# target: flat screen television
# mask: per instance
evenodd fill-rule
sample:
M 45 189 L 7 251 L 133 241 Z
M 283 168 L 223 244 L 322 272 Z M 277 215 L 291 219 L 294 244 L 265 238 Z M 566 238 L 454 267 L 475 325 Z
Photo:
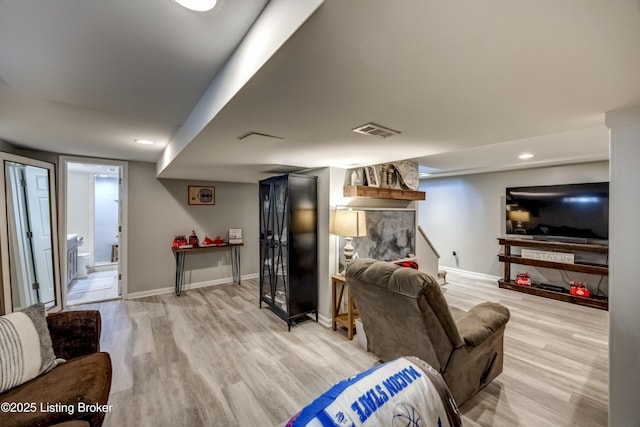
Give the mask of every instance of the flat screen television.
M 515 235 L 525 235 L 540 239 L 585 243 L 608 244 L 609 216 L 609 182 L 604 182 L 590 183 L 506 188 L 506 234 Z

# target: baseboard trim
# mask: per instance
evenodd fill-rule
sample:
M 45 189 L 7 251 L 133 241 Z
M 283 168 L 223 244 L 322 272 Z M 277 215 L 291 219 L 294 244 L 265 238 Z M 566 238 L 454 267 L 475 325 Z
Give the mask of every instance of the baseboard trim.
M 324 316 L 320 314 L 318 314 L 318 323 L 328 328 L 331 327 L 331 318 L 329 317 Z M 315 315 L 309 315 L 314 319 L 315 319 Z
M 170 286 L 146 291 L 128 293 L 126 299 L 137 299 L 146 297 L 172 293 L 175 291 L 174 286 Z M 217 286 L 232 283 L 233 279 L 229 277 L 227 278 L 217 279 L 208 281 L 193 283 L 184 286 L 184 290 L 190 290 L 213 286 Z M 260 276 L 256 273 L 241 276 L 241 280 L 245 280 L 254 279 Z
M 440 269 L 445 271 L 465 277 L 476 279 L 491 281 L 497 281 L 501 279 L 501 277 L 471 271 L 450 267 L 444 266 L 440 266 Z

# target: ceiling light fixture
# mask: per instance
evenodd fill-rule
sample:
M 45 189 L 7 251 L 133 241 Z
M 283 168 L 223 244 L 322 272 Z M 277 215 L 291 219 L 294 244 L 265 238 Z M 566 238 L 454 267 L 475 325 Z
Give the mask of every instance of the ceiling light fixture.
M 145 139 L 135 139 L 134 141 L 139 144 L 146 145 L 153 145 L 154 143 L 153 141 Z
M 217 0 L 173 0 L 178 4 L 186 8 L 194 11 L 203 12 L 209 11 L 215 7 L 217 3 Z
M 534 157 L 534 155 L 530 153 L 524 153 L 518 156 L 520 157 L 518 158 L 523 159 L 529 159 Z

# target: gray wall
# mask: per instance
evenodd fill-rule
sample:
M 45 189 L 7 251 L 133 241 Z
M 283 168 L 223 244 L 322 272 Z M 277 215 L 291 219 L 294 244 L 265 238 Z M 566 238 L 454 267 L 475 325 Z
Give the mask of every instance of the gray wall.
M 258 272 L 258 184 L 226 183 L 164 179 L 160 180 L 155 177 L 155 165 L 151 163 L 129 162 L 128 210 L 128 290 L 129 294 L 174 286 L 175 263 L 170 244 L 176 234 L 189 235 L 194 229 L 201 242 L 205 235 L 214 238 L 218 235 L 226 240 L 229 228 L 242 228 L 244 245 L 241 249 L 241 275 L 254 275 Z M 185 283 L 198 283 L 231 277 L 230 251 L 225 249 L 186 256 Z M 187 185 L 215 185 L 215 206 L 188 206 L 187 201 Z
M 318 177 L 317 186 L 317 201 L 318 207 L 317 211 L 318 229 L 318 233 L 317 237 L 318 243 L 318 310 L 319 316 L 331 318 L 330 299 L 330 282 L 328 281 L 329 261 L 329 219 L 330 179 L 330 168 L 313 169 L 303 174 Z M 320 321 L 326 321 L 326 319 L 320 319 Z
M 640 264 L 638 260 L 638 244 L 640 240 L 640 229 L 638 225 L 638 213 L 640 209 L 640 173 L 638 167 L 640 156 L 640 108 L 636 107 L 635 125 L 611 126 L 611 212 L 610 241 L 611 251 L 610 274 L 613 285 L 610 297 L 609 346 L 609 386 L 610 392 L 609 425 L 615 427 L 640 426 L 640 407 L 637 400 L 640 383 L 640 288 L 637 281 L 640 276 Z
M 69 207 L 66 211 L 67 217 L 67 234 L 76 234 L 82 238 L 82 246 L 79 247 L 79 253 L 89 253 L 93 256 L 93 238 L 94 234 L 93 223 L 93 212 L 94 196 L 93 173 L 85 172 L 70 171 L 66 182 L 67 186 L 67 200 L 66 202 Z M 61 205 L 65 201 L 60 201 Z
M 427 193 L 426 202 L 421 202 L 418 221 L 441 255 L 440 265 L 495 276 L 502 276 L 502 264 L 497 261 L 497 254 L 501 251 L 496 238 L 504 234 L 504 210 L 505 188 L 512 186 L 546 185 L 572 183 L 609 181 L 609 162 L 597 162 L 573 165 L 438 178 L 421 180 L 420 190 Z M 560 279 L 557 271 L 545 269 L 532 269 L 533 279 L 552 283 Z M 577 273 L 571 277 L 580 280 L 582 276 Z M 453 250 L 457 253 L 457 258 L 452 255 Z M 519 266 L 518 270 L 527 271 Z

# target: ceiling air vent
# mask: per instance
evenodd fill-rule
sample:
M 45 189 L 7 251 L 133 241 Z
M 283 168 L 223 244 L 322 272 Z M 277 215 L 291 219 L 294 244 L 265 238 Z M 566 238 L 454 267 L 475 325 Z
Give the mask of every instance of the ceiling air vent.
M 387 138 L 391 136 L 400 134 L 401 132 L 373 123 L 368 123 L 352 129 L 354 132 L 362 134 L 375 136 L 381 138 Z

